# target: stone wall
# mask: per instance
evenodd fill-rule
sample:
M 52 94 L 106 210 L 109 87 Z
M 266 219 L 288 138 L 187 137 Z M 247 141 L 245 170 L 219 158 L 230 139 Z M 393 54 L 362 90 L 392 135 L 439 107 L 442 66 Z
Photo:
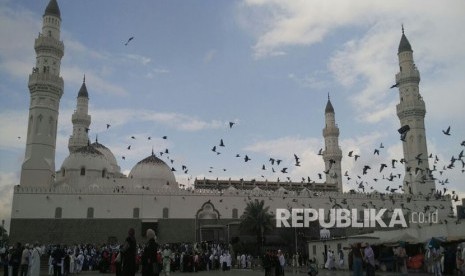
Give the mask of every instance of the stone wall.
M 19 241 L 23 243 L 36 241 L 47 244 L 52 243 L 62 243 L 66 244 L 81 243 L 105 243 L 112 239 L 122 243 L 127 236 L 128 229 L 132 227 L 136 232 L 136 238 L 141 239 L 141 221 L 138 219 L 12 219 L 10 229 L 10 241 L 14 242 Z

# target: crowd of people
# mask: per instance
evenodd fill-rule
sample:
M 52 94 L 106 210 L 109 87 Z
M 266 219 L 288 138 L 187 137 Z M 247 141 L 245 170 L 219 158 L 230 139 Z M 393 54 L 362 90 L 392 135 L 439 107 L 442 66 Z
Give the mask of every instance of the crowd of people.
M 137 271 L 144 275 L 170 275 L 171 271 L 191 272 L 215 270 L 229 271 L 233 268 L 250 269 L 263 264 L 258 264 L 260 258 L 255 258 L 250 254 L 238 252 L 234 253 L 230 244 L 201 242 L 201 243 L 158 244 L 155 232 L 151 228 L 146 231 L 146 240 L 141 244 L 136 242 L 134 229 L 130 228 L 123 244 L 104 244 L 100 245 L 86 244 L 63 245 L 59 244 L 53 245 L 41 245 L 37 243 L 32 246 L 28 244 L 22 245 L 18 243 L 13 246 L 5 248 L 0 252 L 1 262 L 5 276 L 35 276 L 40 274 L 42 259 L 42 269 L 47 267 L 48 275 L 61 276 L 80 273 L 84 271 L 99 271 L 103 273 L 112 273 L 116 275 L 134 275 Z M 279 260 L 280 268 L 284 265 L 283 260 Z M 269 267 L 275 267 L 274 262 Z

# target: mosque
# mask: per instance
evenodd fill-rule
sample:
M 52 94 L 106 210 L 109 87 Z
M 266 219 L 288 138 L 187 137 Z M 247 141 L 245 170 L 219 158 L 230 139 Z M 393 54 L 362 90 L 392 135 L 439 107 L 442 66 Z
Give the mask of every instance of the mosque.
M 323 134 L 325 147 L 321 154 L 325 165 L 325 181 L 321 183 L 309 182 L 279 182 L 236 180 L 197 179 L 192 189 L 181 189 L 170 166 L 153 153 L 135 164 L 127 176 L 123 174 L 113 153 L 101 141 L 89 142 L 88 131 L 91 124 L 91 116 L 88 109 L 89 94 L 85 80 L 77 94 L 76 108 L 71 120 L 74 129 L 68 141 L 69 155 L 56 169 L 55 158 L 57 128 L 60 100 L 63 94 L 64 81 L 60 74 L 60 66 L 64 51 L 64 43 L 60 39 L 61 12 L 56 0 L 49 0 L 43 16 L 42 30 L 34 43 L 36 62 L 28 81 L 30 99 L 25 156 L 21 171 L 20 183 L 14 189 L 10 234 L 11 241 L 37 241 L 58 243 L 122 241 L 129 227 L 136 228 L 137 238 L 142 239 L 147 228 L 155 229 L 160 242 L 227 241 L 238 234 L 238 223 L 248 201 L 262 199 L 272 212 L 278 208 L 332 208 L 336 205 L 358 209 L 361 213 L 366 208 L 385 208 L 391 210 L 400 206 L 406 210 L 437 210 L 441 219 L 450 215 L 452 205 L 450 196 L 435 196 L 435 182 L 430 176 L 424 121 L 426 107 L 419 91 L 420 74 L 414 62 L 412 48 L 403 31 L 398 49 L 399 71 L 395 77 L 400 96 L 397 111 L 400 122 L 405 163 L 415 164 L 415 169 L 406 166 L 403 183 L 405 193 L 382 194 L 377 192 L 369 193 L 343 192 L 341 167 L 342 151 L 339 146 L 339 129 L 336 123 L 335 111 L 329 97 L 325 109 Z M 320 239 L 317 232 L 311 239 Z

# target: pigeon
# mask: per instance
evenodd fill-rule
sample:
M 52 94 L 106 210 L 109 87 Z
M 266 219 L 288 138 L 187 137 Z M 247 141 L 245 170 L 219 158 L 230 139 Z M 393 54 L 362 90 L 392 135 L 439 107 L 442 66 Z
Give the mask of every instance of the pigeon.
M 450 126 L 444 131 L 443 129 L 442 131 L 444 134 L 450 136 Z
M 233 122 L 229 122 L 229 127 L 232 128 L 235 123 Z
M 106 129 L 109 129 L 111 125 L 107 123 L 106 125 Z
M 318 155 L 322 155 L 322 153 L 323 149 L 321 147 L 318 153 Z
M 129 38 L 125 44 L 125 46 L 127 46 L 131 40 L 132 41 L 134 38 L 134 36 L 133 36 Z
M 222 138 L 220 141 L 220 142 L 219 146 L 224 147 L 225 147 L 223 140 Z
M 252 160 L 247 156 L 249 155 L 245 155 L 244 159 L 246 163 L 247 162 L 250 160 Z

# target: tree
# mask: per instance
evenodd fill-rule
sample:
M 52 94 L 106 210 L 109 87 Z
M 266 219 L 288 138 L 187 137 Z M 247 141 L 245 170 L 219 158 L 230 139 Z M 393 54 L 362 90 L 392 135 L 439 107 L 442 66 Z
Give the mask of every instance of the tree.
M 257 242 L 257 246 L 258 254 L 262 254 L 261 249 L 264 239 L 264 234 L 273 229 L 274 225 L 273 215 L 269 213 L 269 206 L 265 207 L 264 204 L 265 204 L 264 199 L 260 201 L 256 199 L 253 201 L 248 202 L 244 212 L 241 218 L 240 229 L 245 232 L 256 235 Z

